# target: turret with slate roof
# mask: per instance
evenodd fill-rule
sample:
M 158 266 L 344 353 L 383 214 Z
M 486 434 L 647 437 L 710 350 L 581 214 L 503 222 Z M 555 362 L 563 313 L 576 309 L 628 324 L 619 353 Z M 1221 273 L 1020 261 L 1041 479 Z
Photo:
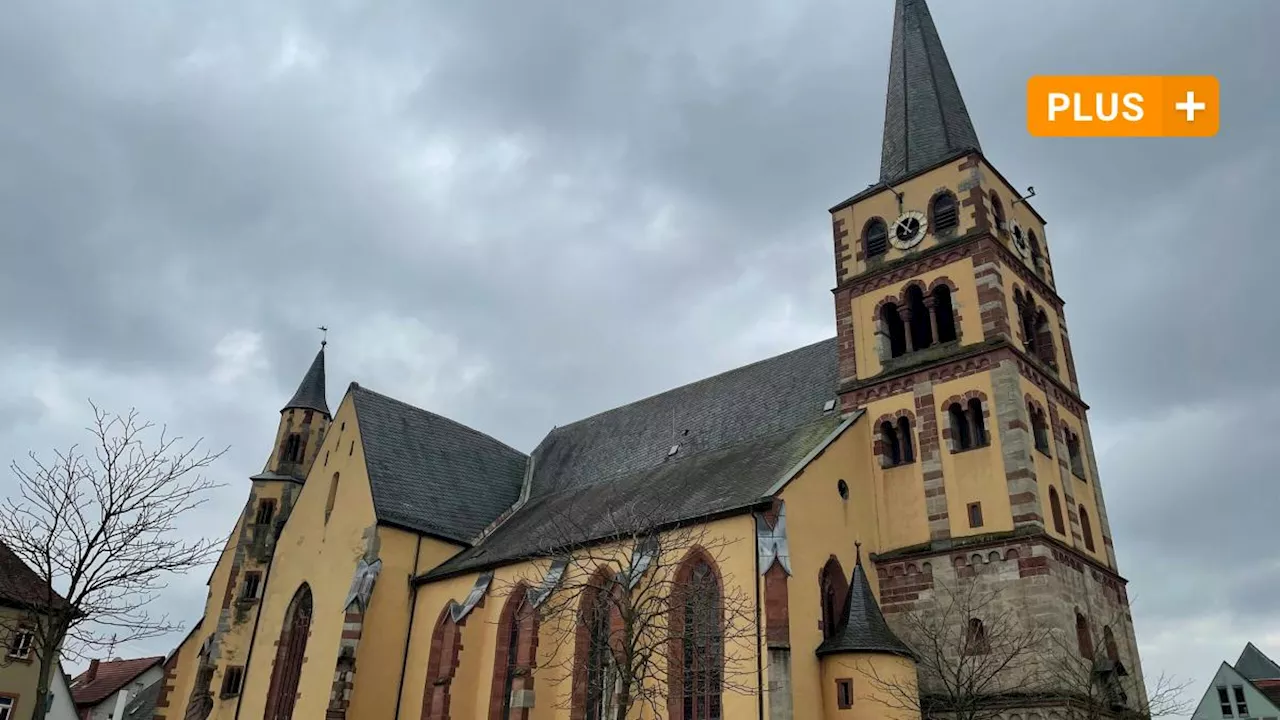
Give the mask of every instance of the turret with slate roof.
M 855 565 L 840 618 L 840 623 L 835 632 L 817 648 L 816 654 L 821 657 L 831 655 L 853 653 L 864 653 L 896 655 L 914 660 L 914 654 L 909 647 L 894 634 L 882 614 L 874 592 L 869 583 L 862 563 L 860 545 L 857 550 Z

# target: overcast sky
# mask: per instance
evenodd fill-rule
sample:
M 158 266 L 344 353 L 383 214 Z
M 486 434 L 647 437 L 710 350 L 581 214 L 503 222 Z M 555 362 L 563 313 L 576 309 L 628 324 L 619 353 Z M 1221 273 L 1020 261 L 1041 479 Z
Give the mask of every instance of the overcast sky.
M 383 0 L 230 0 L 222 2 L 19 0 L 7 4 L 0 39 L 0 459 L 72 443 L 88 420 L 87 397 L 118 410 L 135 404 L 147 417 L 231 450 L 214 472 L 226 485 L 193 527 L 223 535 L 269 451 L 278 413 L 316 350 L 319 324 L 329 325 L 329 399 L 334 408 L 350 380 L 466 422 L 527 451 L 554 425 L 834 334 L 829 207 L 877 179 L 892 0 L 661 0 L 643 3 Z M 1272 420 L 1280 397 L 1273 276 L 1280 254 L 1275 228 L 1280 97 L 1274 77 L 1280 4 L 1267 0 L 1074 0 L 1070 3 L 933 0 L 933 12 L 987 155 L 1017 187 L 1036 186 L 1092 426 L 1122 573 L 1130 579 L 1144 666 L 1205 682 L 1250 639 L 1280 659 L 1280 561 L 1270 540 L 1279 513 Z M 1038 73 L 1217 74 L 1224 98 L 1220 136 L 1194 140 L 1044 140 L 1025 133 L 1024 81 Z M 162 604 L 194 621 L 205 594 L 203 573 L 174 582 Z M 121 651 L 164 654 L 178 637 Z

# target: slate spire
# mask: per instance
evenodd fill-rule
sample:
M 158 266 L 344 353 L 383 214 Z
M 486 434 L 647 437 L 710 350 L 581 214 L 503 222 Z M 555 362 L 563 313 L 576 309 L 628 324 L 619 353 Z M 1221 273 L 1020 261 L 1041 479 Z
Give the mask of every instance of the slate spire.
M 889 185 L 911 174 L 958 156 L 969 150 L 981 150 L 978 139 L 925 0 L 896 0 L 882 152 L 881 181 Z
M 859 546 L 854 569 L 838 626 L 834 634 L 827 638 L 815 651 L 818 656 L 846 653 L 871 653 L 890 654 L 914 659 L 913 651 L 892 632 L 884 618 L 867 579 L 862 563 Z
M 327 417 L 331 417 L 326 398 L 325 361 L 325 343 L 322 342 L 321 347 L 294 395 L 282 410 L 297 409 L 305 409 L 314 410 L 322 413 Z

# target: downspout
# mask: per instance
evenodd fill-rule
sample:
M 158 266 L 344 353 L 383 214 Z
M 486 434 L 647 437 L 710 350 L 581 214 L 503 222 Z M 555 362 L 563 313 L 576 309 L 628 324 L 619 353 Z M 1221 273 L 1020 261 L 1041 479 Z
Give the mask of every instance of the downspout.
M 761 603 L 761 582 L 759 548 L 759 542 L 757 538 L 753 552 L 754 577 L 753 581 L 755 586 L 755 621 L 757 642 L 756 646 L 757 654 L 757 680 L 758 720 L 765 720 L 763 685 L 763 637 L 761 629 L 761 615 L 760 611 Z M 755 524 L 758 520 L 756 514 L 752 513 L 752 532 L 753 536 L 757 534 Z
M 411 610 L 407 628 L 399 680 L 394 720 L 399 720 L 403 694 L 403 685 L 407 669 L 407 659 L 411 641 L 416 609 L 416 600 L 417 586 L 413 581 L 417 574 L 421 544 L 423 539 L 420 535 L 416 544 L 413 571 L 408 579 Z

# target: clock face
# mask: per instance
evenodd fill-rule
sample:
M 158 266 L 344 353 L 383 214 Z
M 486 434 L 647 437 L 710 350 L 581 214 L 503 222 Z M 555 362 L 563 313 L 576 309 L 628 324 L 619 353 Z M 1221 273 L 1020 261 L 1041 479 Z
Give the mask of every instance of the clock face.
M 1012 220 L 1008 223 L 1014 249 L 1024 258 L 1030 258 L 1031 254 L 1029 245 L 1023 231 L 1016 221 Z
M 927 219 L 922 213 L 913 211 L 903 214 L 894 224 L 891 237 L 891 243 L 894 247 L 904 250 L 912 248 L 923 240 L 927 227 Z

